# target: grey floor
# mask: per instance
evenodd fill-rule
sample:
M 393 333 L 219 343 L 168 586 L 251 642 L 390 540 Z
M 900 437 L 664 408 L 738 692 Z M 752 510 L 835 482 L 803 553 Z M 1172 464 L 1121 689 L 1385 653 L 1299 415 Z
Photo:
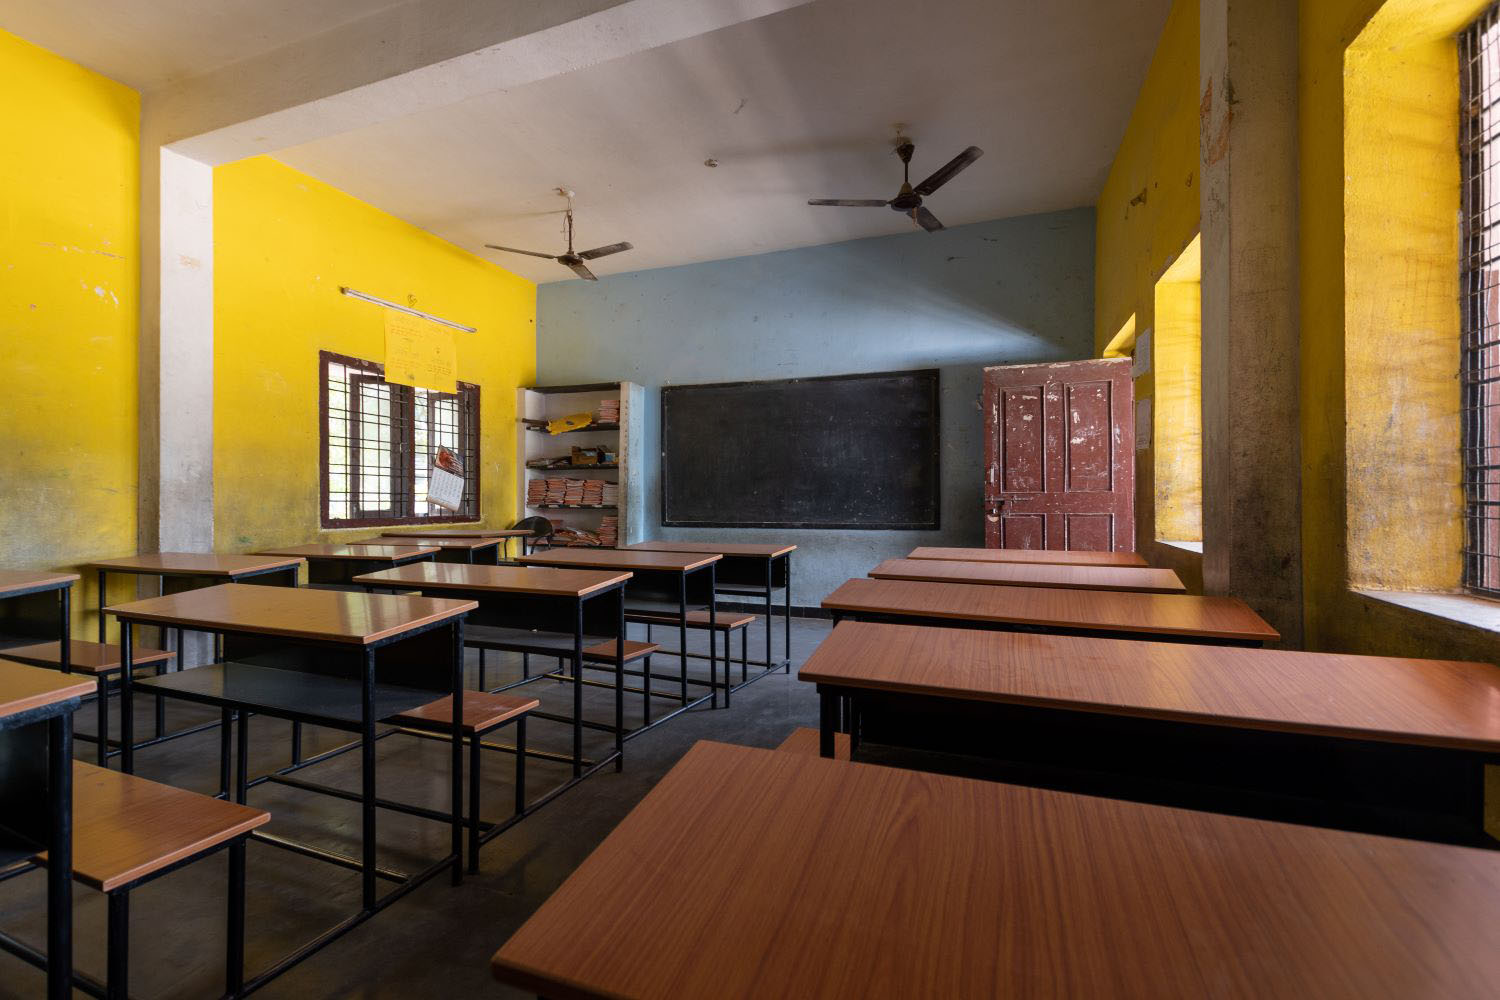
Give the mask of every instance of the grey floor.
M 696 708 L 627 743 L 623 772 L 605 768 L 485 846 L 480 873 L 454 889 L 443 876 L 432 880 L 258 993 L 266 998 L 521 997 L 490 979 L 487 960 L 696 741 L 704 739 L 774 747 L 796 727 L 818 724 L 813 686 L 797 681 L 797 667 L 829 632 L 828 622 L 797 619 L 792 629 L 792 673 L 770 675 L 734 694 L 731 709 Z M 226 860 L 220 853 L 140 888 L 131 895 L 131 995 L 137 997 L 210 998 L 222 994 Z M 266 845 L 251 844 L 248 863 L 247 973 L 252 975 L 358 907 L 359 875 Z M 359 853 L 359 806 L 298 789 L 263 784 L 252 790 L 250 803 L 273 812 L 269 831 L 349 854 Z M 383 796 L 444 809 L 447 801 L 446 746 L 397 734 L 378 743 L 378 791 Z M 136 774 L 207 793 L 217 787 L 218 733 L 213 730 L 138 752 Z M 384 811 L 379 814 L 380 863 L 409 872 L 447 853 L 448 827 Z M 0 928 L 39 946 L 46 941 L 42 874 L 34 872 L 0 883 Z M 75 892 L 75 965 L 81 972 L 104 979 L 104 904 L 103 896 L 79 887 Z M 252 776 L 287 762 L 289 725 L 260 718 L 250 724 Z M 504 819 L 513 803 L 513 761 L 508 755 L 488 753 L 484 762 L 483 815 Z M 0 998 L 42 996 L 44 976 L 29 965 L 0 952 Z M 356 753 L 298 772 L 300 776 L 356 791 L 360 784 Z M 572 740 L 570 727 L 536 719 L 529 732 L 531 746 L 564 752 Z M 521 689 L 541 698 L 544 709 L 565 713 L 571 705 L 571 687 L 545 679 Z M 567 767 L 533 760 L 528 771 L 528 791 L 538 796 L 569 776 Z M 613 690 L 587 689 L 585 717 L 610 721 Z M 520 676 L 519 657 L 489 656 L 489 684 Z M 316 729 L 305 738 L 307 754 L 347 742 L 342 733 Z M 169 729 L 209 718 L 192 706 L 171 707 Z M 607 751 L 611 736 L 586 732 L 585 754 Z M 627 725 L 640 718 L 640 696 L 627 696 Z M 764 631 L 751 631 L 750 657 L 764 653 Z M 91 731 L 94 710 L 87 704 L 77 717 L 80 731 Z M 137 734 L 149 731 L 151 714 L 144 706 L 138 711 Z M 676 658 L 656 658 L 657 672 L 676 671 Z M 470 686 L 477 682 L 477 654 L 470 653 Z M 691 661 L 694 676 L 706 676 L 706 661 Z M 91 760 L 92 747 L 79 744 L 78 755 Z M 778 619 L 774 649 L 781 651 L 782 633 Z M 701 636 L 691 648 L 707 649 Z

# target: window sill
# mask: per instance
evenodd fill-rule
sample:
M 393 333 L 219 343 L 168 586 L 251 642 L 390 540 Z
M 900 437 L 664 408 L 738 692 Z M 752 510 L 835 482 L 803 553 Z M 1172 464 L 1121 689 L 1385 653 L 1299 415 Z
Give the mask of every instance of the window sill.
M 1467 594 L 1388 591 L 1354 590 L 1356 594 L 1369 599 L 1393 605 L 1433 617 L 1487 631 L 1500 633 L 1500 602 Z
M 1203 551 L 1203 543 L 1200 541 L 1183 541 L 1158 539 L 1157 544 L 1169 546 L 1196 553 L 1201 555 Z

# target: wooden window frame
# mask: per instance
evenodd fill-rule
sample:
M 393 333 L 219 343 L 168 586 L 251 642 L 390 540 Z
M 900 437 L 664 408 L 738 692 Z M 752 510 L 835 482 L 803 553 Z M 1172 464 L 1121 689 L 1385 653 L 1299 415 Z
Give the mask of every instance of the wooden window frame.
M 480 480 L 480 386 L 459 381 L 457 394 L 447 394 L 384 382 L 384 365 L 328 351 L 319 351 L 319 447 L 320 525 L 327 529 L 455 523 L 475 523 L 482 519 Z M 361 511 L 358 506 L 361 460 L 359 442 L 359 392 L 351 391 L 349 409 L 349 496 L 351 517 L 330 517 L 330 451 L 329 366 L 336 363 L 357 373 L 350 381 L 351 389 L 360 382 L 377 382 L 390 386 L 391 412 L 391 506 L 378 511 Z M 427 412 L 429 433 L 434 425 L 433 417 L 439 401 L 450 398 L 457 402 L 457 424 L 459 452 L 465 463 L 465 510 L 432 514 L 417 513 L 417 507 L 427 506 L 416 497 L 417 467 L 415 419 L 419 396 Z

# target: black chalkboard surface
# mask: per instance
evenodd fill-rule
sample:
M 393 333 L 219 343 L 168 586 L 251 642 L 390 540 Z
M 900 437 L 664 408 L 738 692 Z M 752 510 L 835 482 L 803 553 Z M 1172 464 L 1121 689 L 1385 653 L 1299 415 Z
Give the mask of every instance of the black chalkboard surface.
M 671 386 L 661 389 L 663 526 L 882 529 L 936 529 L 939 525 L 939 428 L 938 371 L 926 370 L 769 381 Z

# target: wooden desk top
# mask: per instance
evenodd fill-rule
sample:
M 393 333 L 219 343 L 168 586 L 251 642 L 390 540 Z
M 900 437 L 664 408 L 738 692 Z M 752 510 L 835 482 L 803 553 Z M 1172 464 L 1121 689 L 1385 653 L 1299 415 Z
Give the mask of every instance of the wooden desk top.
M 574 566 L 607 569 L 683 572 L 699 569 L 721 560 L 722 556 L 716 553 L 682 553 L 617 549 L 568 548 L 544 550 L 520 557 L 515 561 L 529 565 Z
M 74 573 L 60 573 L 48 571 L 36 571 L 0 569 L 0 598 L 15 596 L 28 593 L 61 588 L 79 580 L 79 575 Z
M 491 959 L 495 978 L 531 993 L 557 998 L 696 998 L 1123 997 L 1320 998 L 1494 997 L 1500 994 L 1500 953 L 1492 945 L 1500 917 L 1500 856 L 1492 852 L 1283 824 L 700 741 Z
M 504 540 L 500 538 L 472 537 L 429 537 L 419 543 L 413 539 L 409 541 L 393 541 L 393 537 L 382 536 L 381 538 L 356 541 L 344 543 L 348 547 L 385 548 L 419 546 L 424 548 L 433 547 L 440 549 L 477 550 L 496 547 Z
M 133 621 L 204 630 L 225 630 L 365 645 L 461 615 L 477 608 L 475 601 L 386 595 L 304 588 L 270 587 L 248 584 L 225 584 L 112 606 L 105 611 Z
M 1073 565 L 1144 567 L 1148 565 L 1144 558 L 1133 552 L 1108 552 L 1000 549 L 922 546 L 913 549 L 908 558 L 914 559 Z
M 728 556 L 743 556 L 773 558 L 785 556 L 796 550 L 798 546 L 790 544 L 730 543 L 686 541 L 645 541 L 621 547 L 626 550 L 701 553 L 716 553 Z
M 382 532 L 382 537 L 403 538 L 423 538 L 430 539 L 451 538 L 488 538 L 493 539 L 530 536 L 531 532 L 526 529 L 445 529 L 443 530 L 389 530 Z
M 270 812 L 175 788 L 165 784 L 74 761 L 73 857 L 75 880 L 107 893 L 269 822 Z
M 434 546 L 420 546 L 413 544 L 354 543 L 344 544 L 311 543 L 300 545 L 287 546 L 264 551 L 262 555 L 295 556 L 308 559 L 388 561 L 436 554 L 440 550 Z
M 276 558 L 261 554 L 231 554 L 166 552 L 100 560 L 89 564 L 90 568 L 155 575 L 228 576 L 290 568 L 302 565 L 303 559 L 287 557 Z
M 26 665 L 0 657 L 0 719 L 88 695 L 94 692 L 96 684 L 92 676 L 63 674 L 57 671 Z
M 1186 589 L 1175 573 L 1169 569 L 1101 566 L 1082 566 L 910 559 L 888 559 L 867 574 L 872 578 L 1087 590 L 1126 591 L 1145 593 L 1184 593 Z
M 1483 663 L 1425 660 L 872 623 L 844 622 L 817 648 L 798 673 L 812 683 L 1173 721 L 1500 753 L 1500 667 Z
M 408 587 L 416 586 L 476 592 L 485 591 L 571 597 L 580 597 L 628 580 L 632 574 L 619 572 L 426 562 L 422 562 L 357 576 L 352 582 L 360 585 Z
M 1275 642 L 1280 634 L 1237 598 L 1074 590 L 851 578 L 822 601 L 822 608 L 850 612 L 1080 629 Z

